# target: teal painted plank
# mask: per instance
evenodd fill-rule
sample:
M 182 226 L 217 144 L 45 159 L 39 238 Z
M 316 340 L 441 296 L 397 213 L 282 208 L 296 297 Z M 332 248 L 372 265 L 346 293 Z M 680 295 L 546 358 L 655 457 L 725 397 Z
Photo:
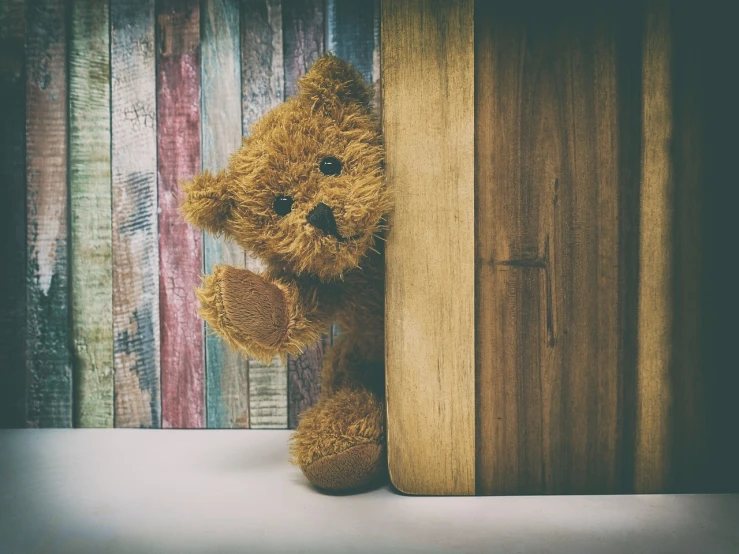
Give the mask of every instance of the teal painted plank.
M 74 355 L 75 403 L 75 425 L 82 427 L 111 427 L 113 423 L 113 392 L 112 248 L 111 209 L 109 15 L 107 2 L 92 0 L 73 0 L 69 64 L 70 118 L 69 171 L 70 183 L 72 332 Z
M 2 101 L 0 112 L 0 187 L 4 199 L 0 206 L 0 250 L 3 267 L 0 273 L 0 377 L 0 427 L 22 427 L 25 419 L 25 356 L 24 352 L 26 299 L 25 288 L 26 257 L 24 148 L 25 136 L 24 36 L 25 24 L 24 3 L 19 1 L 3 1 L 0 5 L 0 97 Z
M 203 169 L 218 171 L 227 165 L 229 155 L 240 147 L 241 141 L 241 94 L 240 23 L 239 0 L 204 0 L 202 4 L 201 23 L 201 59 L 202 159 Z M 206 398 L 207 426 L 211 428 L 245 428 L 249 426 L 249 392 L 247 360 L 240 354 L 229 348 L 222 339 L 206 326 L 205 352 L 206 362 Z M 215 265 L 224 264 L 244 268 L 244 252 L 237 244 L 204 232 L 203 239 L 205 272 L 210 273 Z
M 241 0 L 241 56 L 243 133 L 247 135 L 250 126 L 283 100 L 284 85 L 283 46 L 283 27 L 282 4 L 280 0 Z M 266 365 L 254 359 L 248 359 L 249 411 L 251 428 L 287 428 L 287 367 L 276 357 L 271 363 Z M 265 269 L 260 261 L 247 252 L 246 268 L 258 273 Z
M 64 0 L 35 0 L 28 3 L 26 52 L 27 68 L 27 109 L 26 136 L 28 268 L 27 273 L 27 314 L 28 334 L 26 343 L 27 361 L 27 427 L 72 427 L 72 373 L 69 340 L 68 249 L 67 136 L 68 132 L 67 109 L 67 33 L 66 24 L 68 12 Z
M 160 361 L 157 203 L 155 29 L 154 0 L 116 0 L 111 3 L 111 123 L 113 204 L 113 315 L 115 378 L 115 427 L 161 427 Z

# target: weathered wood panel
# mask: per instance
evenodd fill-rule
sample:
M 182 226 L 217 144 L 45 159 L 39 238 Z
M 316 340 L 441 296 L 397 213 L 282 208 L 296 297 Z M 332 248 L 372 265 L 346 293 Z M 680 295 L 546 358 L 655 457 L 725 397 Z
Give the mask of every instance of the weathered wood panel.
M 334 53 L 339 57 L 352 63 L 368 83 L 374 83 L 375 49 L 375 20 L 376 2 L 372 1 L 358 2 L 351 0 L 328 0 L 326 4 L 326 50 Z
M 324 3 L 319 0 L 282 0 L 284 73 L 284 98 L 289 97 L 297 92 L 297 81 L 310 67 L 315 60 L 324 52 L 324 24 L 325 16 Z M 323 347 L 320 342 L 310 347 L 299 357 L 289 356 L 287 367 L 287 408 L 288 426 L 293 429 L 299 414 L 318 400 L 321 367 L 323 359 Z
M 0 205 L 0 251 L 3 257 L 3 269 L 0 273 L 0 327 L 3 331 L 0 335 L 0 427 L 22 427 L 26 418 L 25 393 L 25 354 L 23 346 L 25 342 L 26 308 L 25 280 L 26 276 L 25 195 L 24 151 L 25 143 L 25 73 L 24 68 L 25 6 L 23 1 L 5 1 L 0 6 L 0 95 L 3 105 L 0 115 L 0 179 L 3 201 Z
M 393 189 L 395 205 L 387 247 L 386 307 L 387 415 L 388 462 L 392 481 L 400 491 L 417 494 L 475 494 L 475 475 L 474 210 L 474 82 L 473 1 L 446 4 L 424 0 L 386 0 L 382 2 L 383 112 L 388 186 Z
M 68 13 L 66 5 L 62 0 L 28 1 L 26 50 L 27 84 L 26 161 L 27 183 L 27 234 L 28 238 L 26 372 L 28 381 L 26 425 L 32 427 L 71 427 L 73 420 L 71 355 L 69 345 L 68 232 L 67 158 L 68 154 L 67 90 L 67 33 L 66 24 Z
M 202 4 L 201 68 L 202 100 L 202 167 L 216 172 L 227 165 L 229 155 L 240 147 L 242 135 L 241 108 L 240 12 L 238 0 L 205 0 Z M 206 326 L 205 350 L 206 370 L 207 426 L 214 428 L 249 427 L 249 397 L 248 366 L 245 358 L 228 347 L 226 343 Z M 219 237 L 203 233 L 205 273 L 210 273 L 216 264 L 225 264 L 244 268 L 244 252 L 238 245 Z
M 198 302 L 194 290 L 200 285 L 202 269 L 202 238 L 200 232 L 185 223 L 179 213 L 182 192 L 179 182 L 201 171 L 200 142 L 200 76 L 199 3 L 194 0 L 183 1 L 163 0 L 157 7 L 158 42 L 157 49 L 157 141 L 158 165 L 160 316 L 162 410 L 162 427 L 197 428 L 205 426 L 203 322 L 197 314 Z
M 157 206 L 155 29 L 154 0 L 118 0 L 110 4 L 111 73 L 111 105 L 113 209 L 113 319 L 115 370 L 115 427 L 161 427 L 159 318 Z
M 69 155 L 69 177 L 71 246 L 70 268 L 71 272 L 72 333 L 74 353 L 75 405 L 75 425 L 83 427 L 109 427 L 113 425 L 114 384 L 113 369 L 111 183 L 110 162 L 110 75 L 109 52 L 109 13 L 107 4 L 91 0 L 74 0 L 72 4 L 69 64 L 70 122 Z
M 245 136 L 249 134 L 249 127 L 283 100 L 285 78 L 283 60 L 282 4 L 280 0 L 241 0 L 241 72 L 242 94 L 242 131 Z M 253 359 L 248 359 L 249 414 L 250 428 L 286 428 L 288 416 L 288 390 L 287 367 L 276 357 L 268 366 Z M 258 274 L 266 268 L 248 252 L 245 266 Z
M 297 90 L 297 79 L 309 69 L 312 64 L 324 51 L 324 2 L 320 0 L 282 0 L 284 70 L 285 74 L 285 97 L 295 94 Z
M 320 394 L 320 373 L 325 351 L 331 344 L 331 334 L 322 335 L 321 340 L 298 356 L 289 356 L 288 361 L 288 428 L 293 429 L 297 428 L 301 414 L 316 402 Z

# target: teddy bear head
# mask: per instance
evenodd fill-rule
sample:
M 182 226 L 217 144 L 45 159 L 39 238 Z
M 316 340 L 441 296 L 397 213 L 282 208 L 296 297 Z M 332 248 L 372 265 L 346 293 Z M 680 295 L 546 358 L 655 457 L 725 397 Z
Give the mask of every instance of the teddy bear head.
M 186 195 L 181 209 L 187 221 L 214 234 L 223 234 L 268 263 L 299 275 L 313 275 L 323 280 L 332 280 L 361 265 L 361 260 L 383 229 L 385 216 L 389 209 L 389 195 L 384 183 L 383 148 L 379 126 L 371 107 L 372 90 L 350 64 L 332 55 L 325 55 L 317 60 L 299 82 L 299 93 L 274 108 L 252 126 L 240 149 L 231 155 L 227 168 L 215 175 L 205 171 L 184 185 Z

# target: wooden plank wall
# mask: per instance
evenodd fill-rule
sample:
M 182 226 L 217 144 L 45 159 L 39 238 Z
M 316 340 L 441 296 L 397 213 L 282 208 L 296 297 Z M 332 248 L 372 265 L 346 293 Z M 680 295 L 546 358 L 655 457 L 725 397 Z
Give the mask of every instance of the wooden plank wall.
M 738 483 L 723 460 L 738 460 L 734 426 L 739 414 L 720 390 L 737 380 L 705 356 L 709 328 L 700 323 L 714 317 L 700 301 L 711 269 L 702 262 L 702 188 L 712 188 L 703 156 L 718 143 L 701 129 L 710 116 L 703 64 L 717 56 L 726 61 L 729 55 L 713 47 L 711 18 L 666 1 L 603 6 L 579 3 L 479 3 L 476 15 L 476 174 L 477 490 L 480 494 L 667 492 L 729 490 Z
M 331 332 L 302 356 L 263 365 L 234 354 L 204 328 L 192 290 L 215 263 L 228 263 L 260 270 L 262 262 L 219 238 L 203 235 L 185 225 L 178 213 L 179 181 L 204 168 L 222 168 L 253 122 L 296 90 L 297 79 L 328 46 L 354 63 L 367 78 L 378 81 L 378 0 L 361 4 L 347 0 L 195 0 L 184 2 L 145 0 L 25 0 L 0 3 L 0 86 L 5 104 L 0 151 L 6 200 L 0 207 L 2 253 L 8 269 L 0 275 L 0 320 L 8 331 L 0 339 L 0 427 L 60 427 L 71 426 L 261 428 L 294 428 L 301 411 L 316 402 L 323 350 L 332 340 Z

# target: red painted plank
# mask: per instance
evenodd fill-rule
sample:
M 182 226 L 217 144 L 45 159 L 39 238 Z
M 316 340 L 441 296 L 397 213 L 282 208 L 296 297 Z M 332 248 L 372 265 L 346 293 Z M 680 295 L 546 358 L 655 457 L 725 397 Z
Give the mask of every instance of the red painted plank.
M 27 269 L 27 337 L 26 342 L 27 406 L 26 427 L 72 427 L 72 377 L 69 318 L 68 200 L 67 173 L 68 146 L 67 81 L 67 29 L 58 23 L 66 20 L 68 12 L 64 0 L 45 0 L 28 3 L 26 48 L 27 86 L 26 151 L 28 264 Z
M 25 394 L 24 355 L 26 296 L 25 291 L 26 246 L 25 241 L 24 121 L 25 117 L 24 98 L 24 3 L 19 1 L 4 2 L 0 3 L 0 97 L 2 104 L 0 111 L 0 189 L 3 195 L 3 201 L 0 205 L 0 251 L 2 255 L 2 269 L 0 273 L 0 377 L 0 427 L 22 427 L 25 416 Z
M 162 393 L 162 427 L 199 428 L 205 426 L 203 324 L 197 313 L 198 302 L 194 290 L 199 284 L 202 271 L 202 234 L 184 222 L 178 210 L 182 195 L 179 183 L 200 171 L 200 77 L 199 2 L 192 0 L 183 1 L 165 0 L 158 5 L 157 21 L 158 29 L 157 74 L 158 176 L 160 271 L 160 316 Z

